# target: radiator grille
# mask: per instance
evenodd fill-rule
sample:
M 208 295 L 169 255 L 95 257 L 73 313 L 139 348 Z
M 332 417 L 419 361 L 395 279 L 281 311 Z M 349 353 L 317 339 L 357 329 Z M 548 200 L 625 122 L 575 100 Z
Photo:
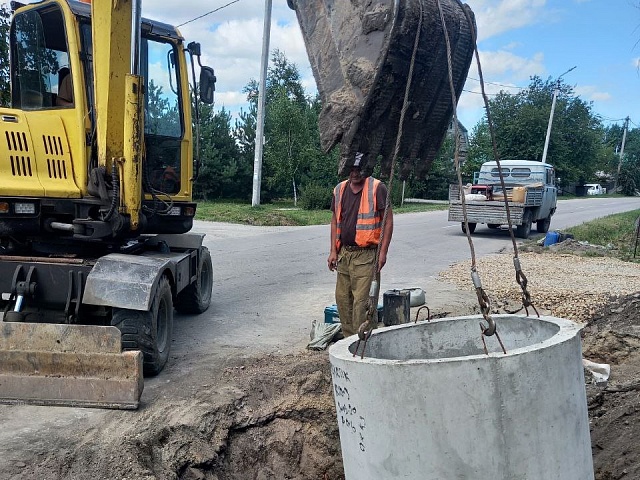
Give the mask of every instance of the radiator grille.
M 63 160 L 57 159 L 47 159 L 47 164 L 49 177 L 55 179 L 67 179 L 66 162 Z
M 29 146 L 25 132 L 5 131 L 5 136 L 9 153 L 9 157 L 12 175 L 15 177 L 29 177 L 33 176 L 33 171 L 31 162 L 31 158 L 29 154 Z
M 47 166 L 49 178 L 54 179 L 67 179 L 67 168 L 65 158 L 55 158 L 58 157 L 63 157 L 65 154 L 62 141 L 59 136 L 43 135 L 42 137 L 44 150 L 47 160 Z
M 33 176 L 31 161 L 30 157 L 20 156 L 10 156 L 11 169 L 13 176 L 23 177 L 29 176 L 29 177 Z
M 8 149 L 9 151 L 24 152 L 29 152 L 29 147 L 26 136 L 25 132 L 8 131 L 8 129 L 5 133 Z

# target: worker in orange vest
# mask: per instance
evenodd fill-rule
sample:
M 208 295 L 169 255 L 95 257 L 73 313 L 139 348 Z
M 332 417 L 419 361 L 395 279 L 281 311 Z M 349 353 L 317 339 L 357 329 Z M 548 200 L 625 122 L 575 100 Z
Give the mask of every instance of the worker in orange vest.
M 393 217 L 390 205 L 382 232 L 382 222 L 387 199 L 387 187 L 380 181 L 370 176 L 362 171 L 362 154 L 358 153 L 349 174 L 349 178 L 335 186 L 331 207 L 332 212 L 331 229 L 331 248 L 328 260 L 328 266 L 331 271 L 337 270 L 335 297 L 343 335 L 346 337 L 357 333 L 360 326 L 367 321 L 367 304 L 374 271 L 374 265 L 378 246 L 381 242 L 376 270 L 376 279 L 379 286 L 380 270 L 384 267 L 393 231 Z M 371 326 L 374 329 L 377 325 L 377 316 Z

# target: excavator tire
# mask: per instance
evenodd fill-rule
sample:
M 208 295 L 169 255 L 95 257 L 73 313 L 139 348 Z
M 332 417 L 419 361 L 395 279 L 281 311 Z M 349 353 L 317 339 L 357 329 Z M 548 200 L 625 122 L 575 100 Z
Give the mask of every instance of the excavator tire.
M 180 292 L 177 296 L 175 306 L 177 311 L 183 313 L 198 314 L 207 310 L 210 304 L 212 295 L 213 273 L 213 269 L 210 252 L 204 245 L 201 249 L 200 261 L 197 280 Z
M 161 372 L 168 360 L 172 336 L 173 324 L 173 305 L 171 287 L 167 276 L 162 276 L 155 291 L 150 311 L 142 311 L 114 308 L 112 318 L 112 325 L 117 327 L 122 332 L 122 351 L 139 350 L 143 352 L 143 371 L 145 376 L 154 376 Z

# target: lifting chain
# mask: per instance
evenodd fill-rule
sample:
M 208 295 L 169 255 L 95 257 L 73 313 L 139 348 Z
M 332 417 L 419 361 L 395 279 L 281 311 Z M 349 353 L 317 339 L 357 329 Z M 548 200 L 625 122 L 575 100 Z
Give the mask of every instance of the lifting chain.
M 447 50 L 449 82 L 450 90 L 452 98 L 455 147 L 454 163 L 457 176 L 465 227 L 464 229 L 469 245 L 472 264 L 471 267 L 471 277 L 476 293 L 482 315 L 488 326 L 480 322 L 481 337 L 486 355 L 488 352 L 485 340 L 485 336 L 496 336 L 504 353 L 507 353 L 497 332 L 497 327 L 490 313 L 491 307 L 489 299 L 482 287 L 476 261 L 475 250 L 471 236 L 468 220 L 466 204 L 462 181 L 459 156 L 460 144 L 459 131 L 459 127 L 456 108 L 457 102 L 457 98 L 453 81 L 453 77 L 451 53 L 451 47 L 445 21 L 444 14 L 440 1 L 436 0 L 438 7 L 443 28 Z M 472 28 L 471 34 L 479 72 L 481 71 L 476 42 L 476 31 Z M 469 13 L 465 9 L 465 13 L 469 25 L 474 25 L 473 20 L 469 17 Z M 487 103 L 487 116 L 490 117 Z M 494 151 L 495 149 L 495 139 L 494 142 Z M 489 120 L 490 129 L 491 124 Z
M 516 273 L 516 279 L 522 290 L 522 302 L 527 314 L 530 305 L 539 317 L 538 311 L 533 304 L 527 288 L 527 279 L 521 268 L 517 245 L 513 229 L 510 210 L 507 197 L 504 179 L 497 149 L 495 134 L 483 77 L 482 68 L 477 47 L 476 31 L 472 29 L 471 33 L 484 103 L 493 152 L 498 168 L 509 232 L 512 241 L 514 252 L 514 266 Z M 455 163 L 465 225 L 465 231 L 470 247 L 472 259 L 471 273 L 474 286 L 482 315 L 488 326 L 480 324 L 482 341 L 486 354 L 487 349 L 484 337 L 495 335 L 504 353 L 506 354 L 505 348 L 498 334 L 496 325 L 490 314 L 490 303 L 487 296 L 482 287 L 476 264 L 475 253 L 468 223 L 465 196 L 463 191 L 458 152 L 459 148 L 458 127 L 456 112 L 454 107 L 454 120 L 456 143 Z M 445 35 L 449 60 L 449 71 L 450 87 L 454 104 L 457 104 L 452 78 L 450 47 L 447 34 Z M 439 0 L 437 0 L 442 22 L 444 27 L 444 17 Z M 465 11 L 469 23 L 473 24 L 468 12 Z
M 529 314 L 528 307 L 531 306 L 535 312 L 537 317 L 541 317 L 531 299 L 531 297 L 527 289 L 528 281 L 526 275 L 522 271 L 520 263 L 520 259 L 516 256 L 513 260 L 516 273 L 516 281 L 520 286 L 522 290 L 522 301 L 527 317 Z

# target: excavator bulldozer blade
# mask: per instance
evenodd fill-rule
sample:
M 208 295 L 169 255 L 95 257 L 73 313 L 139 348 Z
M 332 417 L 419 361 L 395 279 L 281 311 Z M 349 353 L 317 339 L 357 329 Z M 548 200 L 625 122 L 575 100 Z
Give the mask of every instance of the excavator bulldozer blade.
M 138 351 L 121 352 L 121 332 L 116 327 L 30 323 L 0 322 L 0 403 L 19 403 L 124 409 L 138 409 L 143 388 L 143 366 L 142 353 Z
M 357 151 L 364 154 L 361 166 L 370 172 L 381 155 L 383 174 L 388 175 L 396 145 L 407 82 L 412 80 L 405 111 L 398 157 L 401 178 L 407 178 L 411 172 L 421 178 L 426 174 L 440 148 L 453 114 L 453 104 L 448 71 L 449 63 L 440 11 L 441 7 L 451 47 L 451 65 L 454 88 L 457 99 L 462 90 L 473 54 L 476 24 L 472 10 L 457 0 L 288 0 L 289 7 L 295 9 L 322 103 L 319 124 L 322 148 L 327 152 L 340 142 L 340 174 L 347 174 Z M 412 58 L 414 71 L 410 74 Z

